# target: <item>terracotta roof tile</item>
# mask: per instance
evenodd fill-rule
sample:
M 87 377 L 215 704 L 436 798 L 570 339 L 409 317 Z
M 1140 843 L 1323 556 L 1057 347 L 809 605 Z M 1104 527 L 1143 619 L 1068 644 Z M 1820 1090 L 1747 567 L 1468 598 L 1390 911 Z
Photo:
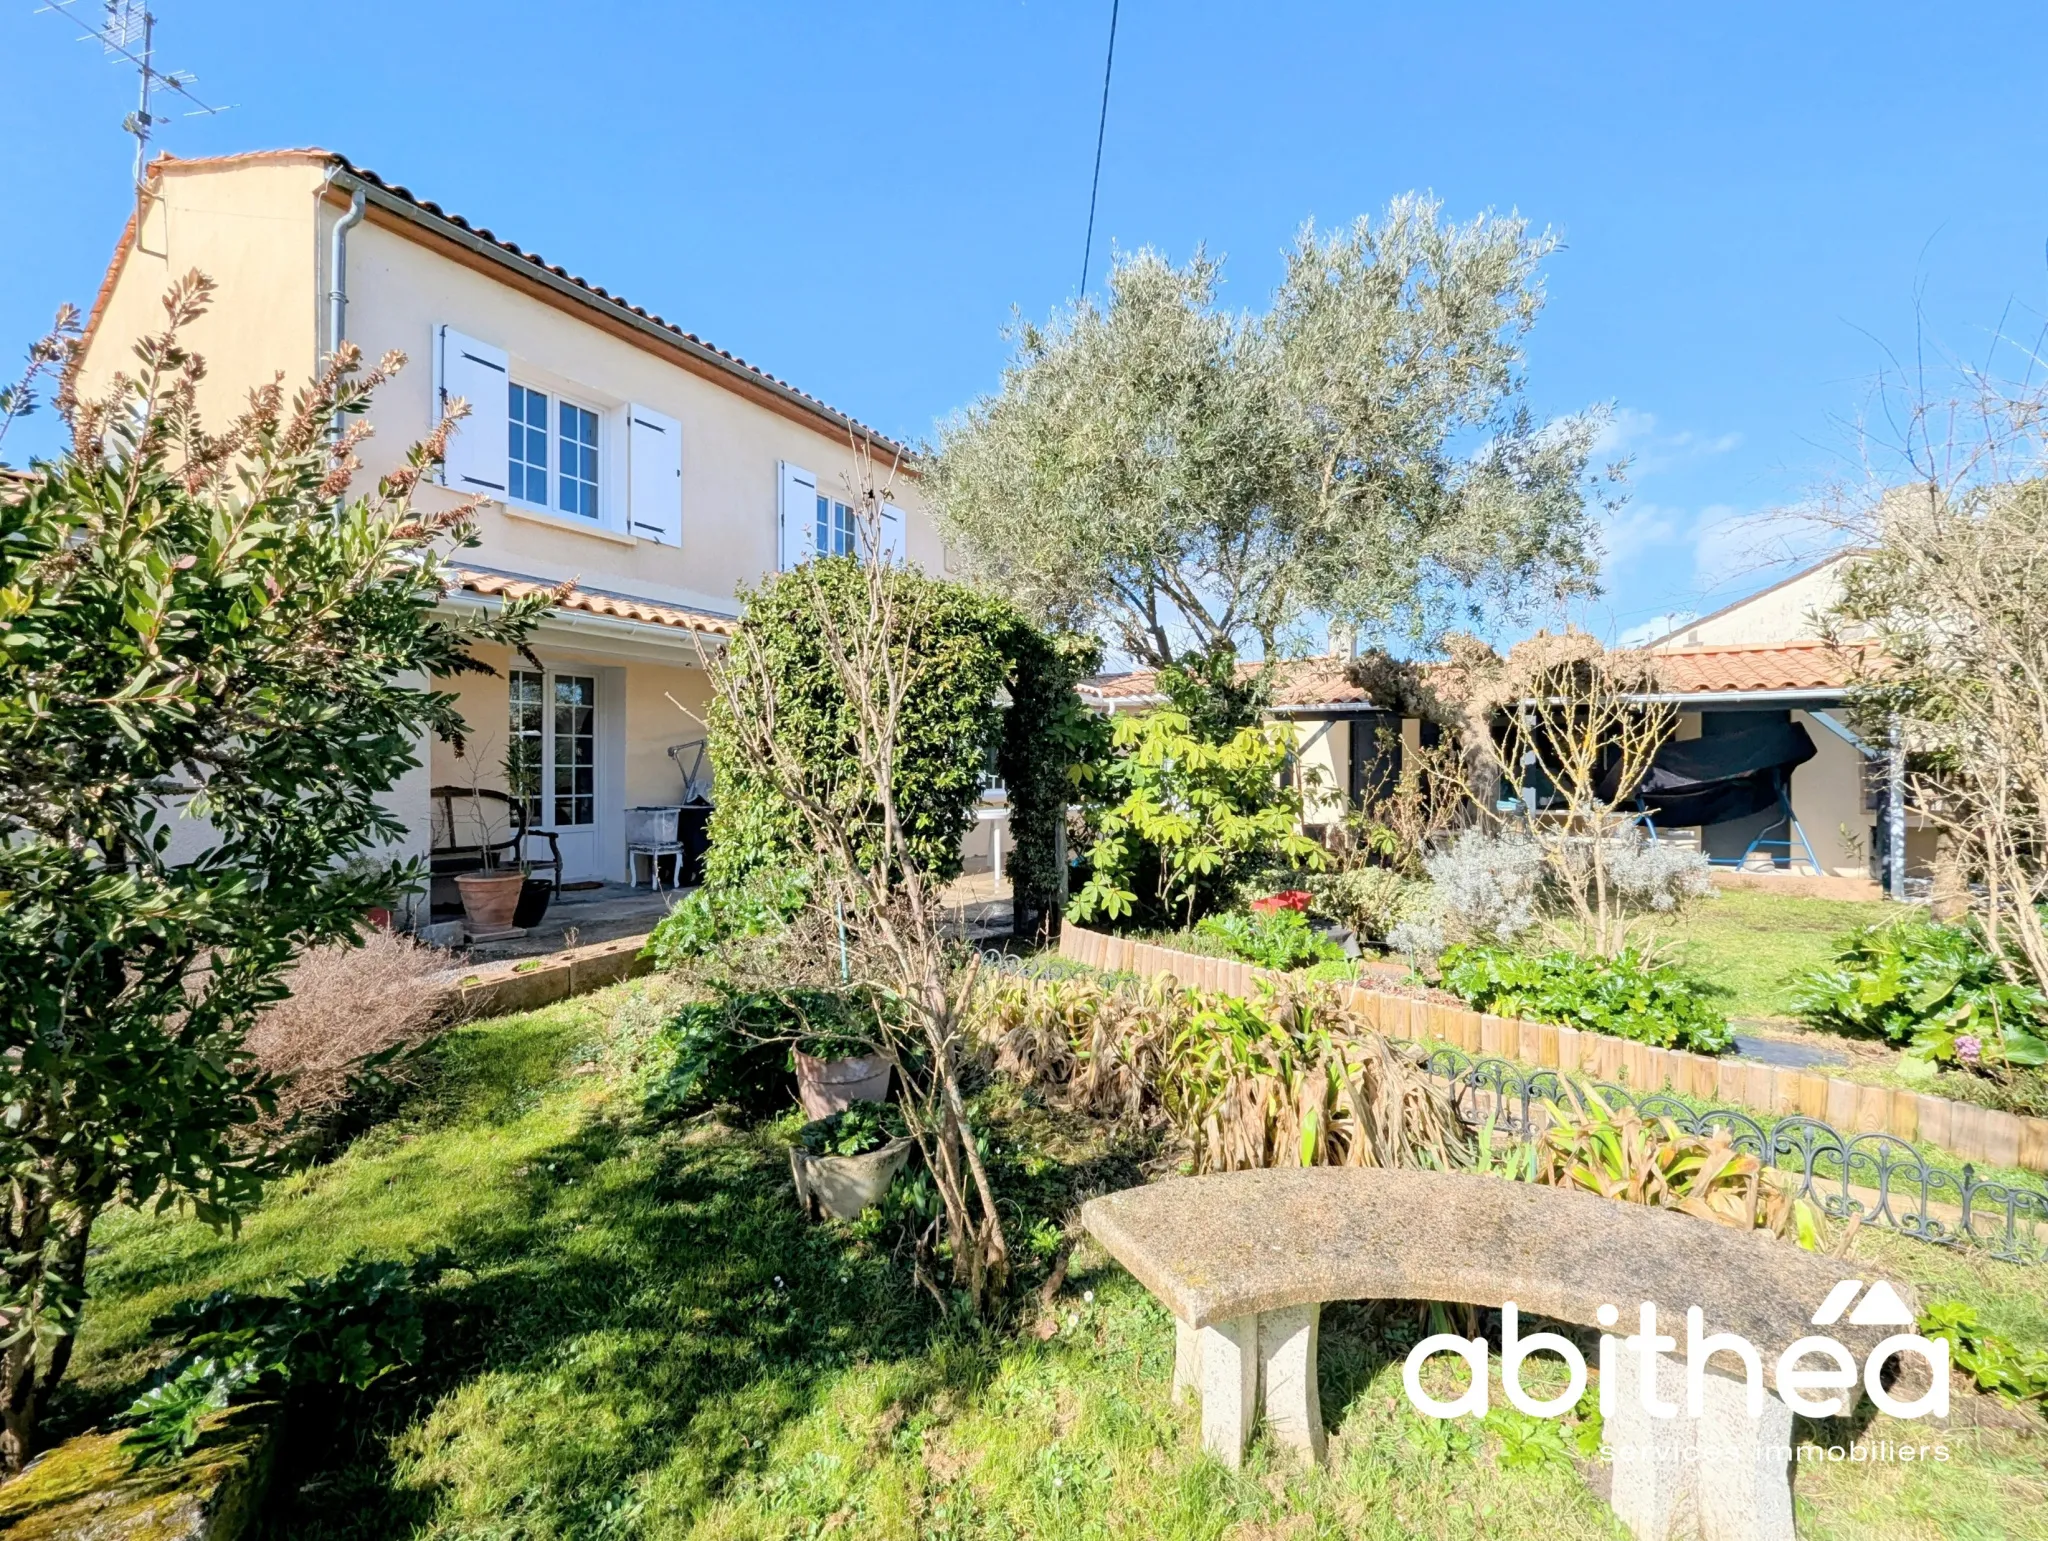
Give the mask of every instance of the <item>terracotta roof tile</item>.
M 1347 678 L 1348 658 L 1326 656 L 1281 661 L 1274 666 L 1272 706 L 1296 709 L 1317 706 L 1362 706 L 1371 704 L 1365 691 Z M 1094 677 L 1079 687 L 1083 695 L 1105 704 L 1124 703 L 1148 704 L 1158 698 L 1157 672 L 1152 670 L 1138 670 Z M 1239 680 L 1251 679 L 1263 666 L 1259 661 L 1244 661 L 1237 666 Z
M 1661 649 L 1651 656 L 1665 689 L 1674 694 L 1801 690 L 1836 690 L 1848 688 L 1855 681 L 1864 650 L 1852 645 L 1841 648 L 1819 640 L 1760 644 L 1721 644 Z
M 573 587 L 557 604 L 559 608 L 650 625 L 657 625 L 714 636 L 731 637 L 737 625 L 736 618 Z M 463 590 L 485 596 L 512 599 L 553 592 L 555 585 L 534 579 L 476 569 L 456 568 L 450 574 Z

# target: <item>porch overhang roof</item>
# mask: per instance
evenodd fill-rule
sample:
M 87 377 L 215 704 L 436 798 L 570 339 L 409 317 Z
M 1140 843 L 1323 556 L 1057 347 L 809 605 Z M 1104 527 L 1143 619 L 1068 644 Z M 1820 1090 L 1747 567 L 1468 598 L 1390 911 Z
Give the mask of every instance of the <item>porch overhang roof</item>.
M 692 638 L 720 646 L 731 637 L 739 623 L 737 617 L 572 586 L 555 598 L 555 609 L 548 621 L 566 624 L 572 630 L 603 630 L 616 636 L 637 634 L 645 640 L 684 645 Z M 469 594 L 494 603 L 556 593 L 558 584 L 527 576 L 466 567 L 451 568 L 450 600 Z

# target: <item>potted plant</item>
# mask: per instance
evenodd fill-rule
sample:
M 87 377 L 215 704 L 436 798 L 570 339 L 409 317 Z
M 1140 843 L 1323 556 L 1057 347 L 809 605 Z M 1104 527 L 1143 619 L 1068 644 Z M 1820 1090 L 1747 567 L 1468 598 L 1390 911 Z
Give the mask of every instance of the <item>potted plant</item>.
M 807 1215 L 819 1210 L 847 1221 L 882 1201 L 914 1148 L 895 1102 L 860 1102 L 804 1126 L 790 1150 L 791 1171 L 799 1203 Z
M 514 922 L 526 878 L 520 867 L 501 868 L 488 866 L 482 871 L 457 874 L 454 879 L 461 898 L 469 938 L 473 941 L 518 934 L 519 929 Z
M 879 1103 L 887 1099 L 893 1065 L 888 1055 L 877 1050 L 872 1006 L 864 997 L 804 991 L 788 998 L 788 1006 L 803 1024 L 793 1048 L 800 1103 L 809 1119 L 823 1120 L 858 1103 Z

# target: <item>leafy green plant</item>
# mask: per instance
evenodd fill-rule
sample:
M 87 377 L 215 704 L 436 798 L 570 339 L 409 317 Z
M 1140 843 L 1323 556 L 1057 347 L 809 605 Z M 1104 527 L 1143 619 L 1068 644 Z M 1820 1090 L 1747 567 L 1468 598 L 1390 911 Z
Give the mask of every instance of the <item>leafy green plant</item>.
M 1908 1059 L 1930 1072 L 1936 1064 L 1982 1070 L 2048 1065 L 2048 999 L 2017 969 L 2010 978 L 1973 926 L 1939 924 L 1916 919 L 1866 928 L 1841 940 L 1829 965 L 1812 971 L 1795 983 L 1793 1007 L 1809 1026 L 1908 1045 Z
M 670 910 L 650 933 L 643 953 L 658 969 L 673 970 L 712 953 L 719 945 L 739 937 L 766 935 L 778 930 L 803 908 L 809 893 L 808 875 L 799 865 L 754 871 L 729 887 L 706 885 L 693 890 Z
M 839 1112 L 807 1124 L 798 1132 L 797 1143 L 812 1155 L 852 1157 L 869 1153 L 908 1135 L 900 1108 L 894 1101 L 856 1102 Z
M 1163 707 L 1113 723 L 1115 758 L 1100 774 L 1104 803 L 1094 812 L 1095 838 L 1088 854 L 1090 876 L 1067 908 L 1069 920 L 1120 920 L 1140 913 L 1187 925 L 1222 901 L 1242 874 L 1283 860 L 1315 869 L 1325 861 L 1320 846 L 1300 833 L 1301 795 L 1281 779 L 1291 746 L 1287 732 L 1267 727 L 1244 727 L 1219 744 L 1197 737 L 1186 713 Z
M 2048 1351 L 2021 1348 L 2010 1340 L 1983 1328 L 1973 1307 L 1950 1300 L 1933 1302 L 1921 1315 L 1917 1324 L 1921 1335 L 1949 1343 L 1953 1366 L 1972 1377 L 1979 1389 L 2016 1401 L 2040 1403 L 2048 1411 Z
M 330 1275 L 301 1280 L 280 1297 L 224 1290 L 174 1310 L 162 1323 L 188 1350 L 122 1414 L 135 1427 L 125 1441 L 142 1465 L 168 1463 L 193 1449 L 207 1415 L 251 1394 L 300 1395 L 319 1388 L 361 1391 L 397 1370 L 420 1362 L 427 1335 L 419 1295 L 450 1266 L 444 1253 L 407 1263 L 355 1259 Z
M 648 1111 L 658 1116 L 690 1113 L 719 1105 L 729 1105 L 752 1117 L 764 1116 L 787 1105 L 791 1096 L 787 1042 L 776 1036 L 784 1024 L 780 1011 L 760 998 L 730 995 L 686 1005 L 651 1039 L 643 1092 Z
M 1500 1407 L 1488 1413 L 1481 1426 L 1501 1441 L 1500 1467 L 1507 1470 L 1572 1469 L 1574 1447 L 1563 1424 L 1554 1419 L 1536 1417 L 1512 1408 Z
M 1205 917 L 1197 924 L 1197 930 L 1226 944 L 1237 957 L 1269 969 L 1290 970 L 1319 963 L 1345 960 L 1344 949 L 1316 931 L 1306 915 L 1297 910 L 1284 908 L 1261 913 L 1230 911 Z
M 1674 967 L 1648 963 L 1631 948 L 1610 959 L 1560 950 L 1535 956 L 1500 947 L 1461 943 L 1446 948 L 1440 960 L 1442 986 L 1480 1011 L 1566 1025 L 1663 1047 L 1717 1055 L 1732 1046 L 1733 1035 L 1722 1012 L 1708 1000 L 1703 985 Z
M 0 1455 L 15 1470 L 28 1458 L 42 1409 L 70 1365 L 97 1216 L 113 1203 L 144 1210 L 188 1205 L 207 1222 L 228 1227 L 256 1201 L 277 1154 L 257 1131 L 276 1105 L 276 1087 L 246 1047 L 260 1010 L 287 995 L 289 967 L 310 946 L 354 941 L 367 908 L 424 879 L 417 864 L 353 862 L 406 838 L 387 796 L 414 767 L 425 736 L 460 737 L 455 695 L 426 685 L 481 670 L 470 643 L 520 644 L 551 596 L 509 601 L 496 616 L 455 617 L 438 607 L 450 583 L 447 553 L 473 539 L 465 506 L 430 512 L 411 503 L 441 452 L 451 420 L 362 492 L 352 432 L 334 438 L 400 361 L 364 372 L 349 347 L 289 403 L 280 384 L 263 384 L 224 432 L 209 433 L 195 411 L 204 366 L 177 338 L 205 309 L 211 284 L 193 274 L 166 297 L 166 330 L 138 344 L 136 364 L 104 401 L 66 401 L 72 446 L 61 458 L 0 482 L 0 1019 L 0 1163 L 9 1183 L 0 1231 L 0 1297 L 8 1327 L 0 1353 Z M 180 851 L 172 830 L 205 829 L 203 852 Z

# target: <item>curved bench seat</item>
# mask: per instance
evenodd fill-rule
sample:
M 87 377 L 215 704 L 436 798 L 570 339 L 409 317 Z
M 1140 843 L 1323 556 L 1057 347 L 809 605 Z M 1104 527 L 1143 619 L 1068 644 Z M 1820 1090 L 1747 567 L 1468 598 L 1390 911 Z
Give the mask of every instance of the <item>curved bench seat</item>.
M 1862 1362 L 1916 1310 L 1912 1291 L 1899 1285 L 1883 1321 L 1813 1323 L 1852 1269 L 1769 1236 L 1585 1193 L 1462 1173 L 1318 1167 L 1261 1170 L 1164 1181 L 1089 1200 L 1080 1218 L 1099 1243 L 1167 1306 L 1178 1322 L 1175 1395 L 1200 1388 L 1205 1444 L 1233 1466 L 1260 1409 L 1273 1439 L 1319 1460 L 1324 1442 L 1315 1387 L 1319 1306 L 1331 1300 L 1413 1299 L 1500 1308 L 1621 1335 L 1635 1333 L 1642 1303 L 1656 1306 L 1658 1333 L 1685 1345 L 1688 1307 L 1700 1308 L 1703 1334 L 1736 1333 L 1756 1347 L 1767 1387 L 1775 1391 L 1778 1357 L 1795 1342 L 1824 1331 Z M 1723 1373 L 1731 1354 L 1709 1361 L 1702 1418 L 1650 1416 L 1628 1395 L 1608 1417 L 1616 1513 L 1645 1541 L 1690 1534 L 1712 1541 L 1790 1541 L 1790 1409 L 1766 1395 L 1762 1417 L 1749 1416 L 1745 1384 Z M 1684 1362 L 1667 1351 L 1654 1365 L 1661 1396 L 1684 1398 Z M 1737 1454 L 1701 1476 L 1701 1451 Z

